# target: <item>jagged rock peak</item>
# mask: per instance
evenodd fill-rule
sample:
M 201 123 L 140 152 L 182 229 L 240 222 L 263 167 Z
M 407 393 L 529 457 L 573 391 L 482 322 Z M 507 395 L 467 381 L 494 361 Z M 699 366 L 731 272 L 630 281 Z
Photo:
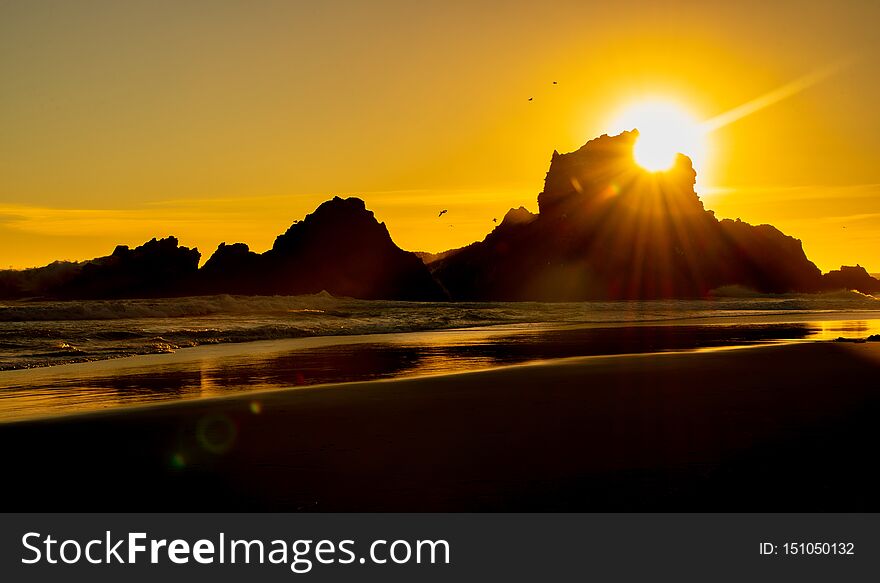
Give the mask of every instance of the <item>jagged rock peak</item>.
M 583 207 L 609 199 L 609 195 L 626 195 L 628 191 L 642 191 L 645 189 L 632 188 L 650 180 L 660 192 L 660 197 L 673 201 L 666 207 L 681 212 L 704 210 L 694 190 L 696 173 L 688 156 L 678 155 L 671 169 L 659 173 L 647 171 L 636 164 L 634 158 L 634 146 L 639 135 L 636 129 L 613 136 L 604 135 L 589 141 L 573 153 L 560 154 L 554 150 L 550 166 L 545 178 L 544 189 L 538 197 L 539 212 L 566 212 L 573 207 Z

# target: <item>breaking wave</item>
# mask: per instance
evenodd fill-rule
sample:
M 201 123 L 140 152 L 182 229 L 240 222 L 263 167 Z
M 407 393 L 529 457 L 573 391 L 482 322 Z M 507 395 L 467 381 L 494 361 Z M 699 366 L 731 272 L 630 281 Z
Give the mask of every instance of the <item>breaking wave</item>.
M 0 304 L 0 370 L 43 366 L 137 355 L 171 352 L 194 346 L 320 336 L 396 333 L 498 325 L 539 324 L 617 325 L 626 323 L 695 322 L 708 319 L 735 322 L 743 318 L 788 317 L 825 319 L 829 313 L 880 313 L 878 298 L 846 290 L 816 294 L 759 294 L 736 286 L 716 290 L 708 300 L 667 300 L 632 302 L 522 303 L 427 303 L 359 300 L 334 297 L 326 293 L 303 296 L 209 296 L 143 300 L 67 301 L 22 301 Z
M 342 300 L 323 292 L 319 294 L 303 296 L 241 296 L 221 295 L 149 300 L 109 300 L 38 302 L 14 302 L 0 305 L 0 321 L 55 321 L 78 320 L 102 320 L 193 317 L 220 314 L 281 314 L 299 310 L 321 312 L 322 307 L 331 309 Z

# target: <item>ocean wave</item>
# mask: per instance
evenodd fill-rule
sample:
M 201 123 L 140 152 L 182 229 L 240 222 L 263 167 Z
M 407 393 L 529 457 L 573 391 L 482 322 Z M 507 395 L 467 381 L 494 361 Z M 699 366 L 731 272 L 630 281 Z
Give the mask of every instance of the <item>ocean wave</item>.
M 784 318 L 838 319 L 840 314 L 858 314 L 857 318 L 880 316 L 878 299 L 858 292 L 842 291 L 813 294 L 758 294 L 740 287 L 719 288 L 710 300 L 666 300 L 631 302 L 588 302 L 572 303 L 502 302 L 425 303 L 357 300 L 321 294 L 306 296 L 209 296 L 148 300 L 79 301 L 65 302 L 14 302 L 0 306 L 0 369 L 26 368 L 148 354 L 165 353 L 196 346 L 322 336 L 399 333 L 500 325 L 565 324 L 596 326 L 673 322 L 730 321 L 768 317 L 777 322 Z
M 854 290 L 841 289 L 812 293 L 788 293 L 776 294 L 759 292 L 751 288 L 738 285 L 718 287 L 709 294 L 714 298 L 742 298 L 775 300 L 782 299 L 789 299 L 820 302 L 830 300 L 855 300 L 878 301 L 875 296 Z
M 300 296 L 236 296 L 226 295 L 146 300 L 141 299 L 127 300 L 110 300 L 15 302 L 0 306 L 0 322 L 145 319 L 153 319 L 199 317 L 224 314 L 236 315 L 259 314 L 288 314 L 293 313 L 316 316 L 330 316 L 345 317 L 348 313 L 333 309 L 345 300 L 323 293 Z

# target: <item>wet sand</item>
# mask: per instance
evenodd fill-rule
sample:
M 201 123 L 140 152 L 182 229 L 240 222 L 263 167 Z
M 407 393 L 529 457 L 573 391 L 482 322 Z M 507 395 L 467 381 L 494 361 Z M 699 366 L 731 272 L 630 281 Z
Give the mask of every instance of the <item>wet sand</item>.
M 806 343 L 731 349 L 573 358 L 473 372 L 267 391 L 46 419 L 0 424 L 5 470 L 0 491 L 5 510 L 36 511 L 280 510 L 291 511 L 879 511 L 880 474 L 876 462 L 880 444 L 880 344 Z
M 865 336 L 872 330 L 880 331 L 880 320 L 816 322 L 734 323 L 693 325 L 559 326 L 537 324 L 385 334 L 318 337 L 203 346 L 167 353 L 40 368 L 0 372 L 0 421 L 39 416 L 47 416 L 175 400 L 203 398 L 257 390 L 357 381 L 457 373 L 513 364 L 571 357 L 711 348 L 809 340 L 847 335 Z

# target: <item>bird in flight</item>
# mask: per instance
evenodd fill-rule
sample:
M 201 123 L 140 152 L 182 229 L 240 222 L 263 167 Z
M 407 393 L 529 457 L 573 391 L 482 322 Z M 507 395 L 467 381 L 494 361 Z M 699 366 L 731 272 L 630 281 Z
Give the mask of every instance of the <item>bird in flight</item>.
M 553 81 L 552 83 L 553 85 L 557 85 L 558 84 L 557 81 Z
M 438 217 L 441 217 L 449 211 L 447 209 L 443 209 L 443 211 L 442 209 L 438 215 Z
M 533 97 L 529 97 L 528 100 L 529 102 L 533 101 Z
M 497 218 L 494 218 L 492 219 L 493 223 L 497 223 Z

